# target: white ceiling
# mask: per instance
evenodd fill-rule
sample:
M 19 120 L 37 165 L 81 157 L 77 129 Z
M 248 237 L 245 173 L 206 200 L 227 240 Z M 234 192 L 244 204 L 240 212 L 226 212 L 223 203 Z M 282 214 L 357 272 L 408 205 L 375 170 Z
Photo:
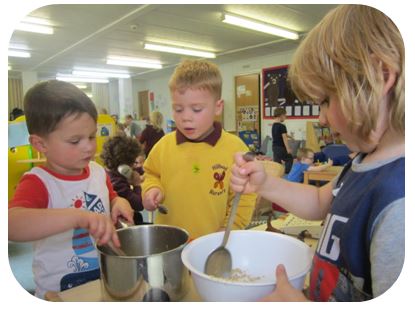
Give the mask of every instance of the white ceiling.
M 70 73 L 75 66 L 100 68 L 127 69 L 133 74 L 133 78 L 149 78 L 163 73 L 163 69 L 155 70 L 121 67 L 106 64 L 106 57 L 110 54 L 161 60 L 164 68 L 171 68 L 181 61 L 183 56 L 147 50 L 143 49 L 143 42 L 164 43 L 175 41 L 180 43 L 185 47 L 201 47 L 218 54 L 213 61 L 219 64 L 275 53 L 297 47 L 298 42 L 236 27 L 221 22 L 221 17 L 224 12 L 233 13 L 285 27 L 303 34 L 307 32 L 335 5 L 256 4 L 155 4 L 137 5 L 113 4 L 91 4 L 87 5 L 61 4 L 46 6 L 31 12 L 30 16 L 46 18 L 54 25 L 55 32 L 52 36 L 19 31 L 14 32 L 10 41 L 10 46 L 26 49 L 32 53 L 32 58 L 9 58 L 9 64 L 12 68 L 8 75 L 16 77 L 23 71 L 36 71 L 40 79 L 54 78 L 57 73 Z

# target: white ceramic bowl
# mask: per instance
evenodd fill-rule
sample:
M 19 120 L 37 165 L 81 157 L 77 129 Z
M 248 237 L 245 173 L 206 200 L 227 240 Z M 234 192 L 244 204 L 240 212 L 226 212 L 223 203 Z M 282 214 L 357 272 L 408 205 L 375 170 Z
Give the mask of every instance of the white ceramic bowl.
M 181 257 L 184 264 L 191 272 L 194 285 L 201 298 L 206 301 L 255 301 L 267 295 L 274 289 L 276 282 L 275 272 L 277 264 L 284 264 L 291 284 L 298 289 L 303 289 L 306 275 L 310 271 L 313 253 L 309 246 L 293 237 L 271 232 L 242 230 L 231 232 L 226 248 L 232 253 L 232 269 L 239 268 L 246 276 L 260 278 L 252 282 L 241 282 L 229 281 L 204 274 L 204 266 L 208 255 L 221 244 L 224 232 L 213 233 L 196 239 L 191 242 L 183 249 Z

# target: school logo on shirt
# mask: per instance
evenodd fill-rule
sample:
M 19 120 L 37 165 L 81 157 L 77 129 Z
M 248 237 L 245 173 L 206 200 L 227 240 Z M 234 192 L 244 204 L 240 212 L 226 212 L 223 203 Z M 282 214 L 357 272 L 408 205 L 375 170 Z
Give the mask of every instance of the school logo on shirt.
M 227 167 L 224 166 L 220 164 L 216 164 L 212 166 L 212 171 L 213 171 L 212 175 L 213 179 L 212 183 L 212 187 L 209 193 L 212 195 L 221 195 L 225 193 L 226 191 L 224 180 L 226 175 Z

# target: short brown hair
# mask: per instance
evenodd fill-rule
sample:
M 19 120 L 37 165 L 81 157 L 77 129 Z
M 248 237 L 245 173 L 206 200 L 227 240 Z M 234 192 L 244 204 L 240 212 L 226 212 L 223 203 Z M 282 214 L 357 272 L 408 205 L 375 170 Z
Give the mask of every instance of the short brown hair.
M 26 117 L 26 121 L 29 133 L 44 136 L 54 131 L 59 122 L 64 118 L 71 115 L 79 115 L 86 112 L 89 115 L 97 122 L 98 115 L 95 105 L 88 96 L 77 87 L 67 82 L 55 80 L 49 80 L 37 84 L 28 90 L 24 98 L 24 110 Z
M 285 108 L 279 107 L 275 109 L 274 112 L 274 117 L 279 117 L 283 115 L 286 115 L 286 111 Z
M 185 60 L 178 65 L 175 70 L 168 83 L 170 92 L 178 91 L 183 92 L 188 89 L 205 89 L 211 92 L 211 94 L 215 97 L 215 101 L 221 99 L 222 87 L 222 79 L 220 71 L 217 65 L 208 61 L 202 60 Z

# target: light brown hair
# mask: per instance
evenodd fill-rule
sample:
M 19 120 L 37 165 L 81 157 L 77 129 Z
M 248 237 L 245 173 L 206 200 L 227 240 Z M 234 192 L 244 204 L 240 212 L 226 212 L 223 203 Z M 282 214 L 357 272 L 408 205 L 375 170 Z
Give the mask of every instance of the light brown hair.
M 371 131 L 376 128 L 380 103 L 384 98 L 382 93 L 385 83 L 385 68 L 389 69 L 397 74 L 395 85 L 389 90 L 388 99 L 390 117 L 389 121 L 391 128 L 403 135 L 405 130 L 404 92 L 405 74 L 404 44 L 398 28 L 385 14 L 374 8 L 363 5 L 341 5 L 336 8 L 326 15 L 316 27 L 309 33 L 296 51 L 289 73 L 293 91 L 301 101 L 309 100 L 319 103 L 331 95 L 336 96 L 350 128 L 360 138 L 367 139 Z
M 169 88 L 171 93 L 175 91 L 183 92 L 188 89 L 202 89 L 207 90 L 214 96 L 215 100 L 221 99 L 222 87 L 222 78 L 218 67 L 214 63 L 203 60 L 185 60 L 178 65 L 175 70 L 169 81 Z
M 163 116 L 161 112 L 157 111 L 153 111 L 150 115 L 150 122 L 155 129 L 159 131 L 162 130 L 163 118 Z

